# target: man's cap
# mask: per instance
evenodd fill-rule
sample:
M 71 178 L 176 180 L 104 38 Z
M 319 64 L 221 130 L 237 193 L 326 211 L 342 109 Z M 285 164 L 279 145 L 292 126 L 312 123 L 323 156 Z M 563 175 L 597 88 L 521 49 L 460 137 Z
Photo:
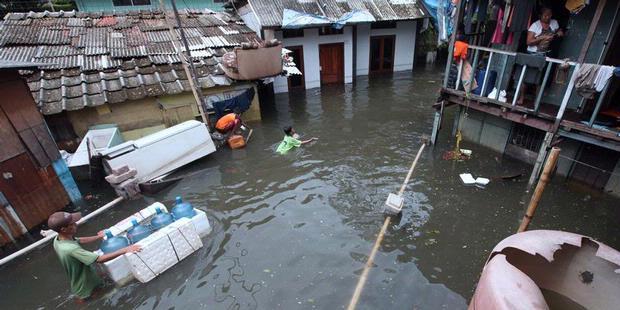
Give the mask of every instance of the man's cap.
M 56 212 L 48 218 L 48 227 L 53 230 L 57 232 L 62 228 L 74 223 L 80 220 L 82 216 L 80 212 L 73 213 L 63 212 Z

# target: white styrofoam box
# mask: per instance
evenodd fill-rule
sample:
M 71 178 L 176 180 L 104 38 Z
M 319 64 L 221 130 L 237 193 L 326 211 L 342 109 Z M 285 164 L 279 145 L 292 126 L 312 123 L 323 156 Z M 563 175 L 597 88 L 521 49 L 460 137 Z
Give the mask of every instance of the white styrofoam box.
M 475 180 L 471 174 L 467 173 L 464 173 L 459 175 L 462 181 L 465 185 L 470 185 L 475 183 Z
M 477 177 L 479 178 L 476 178 L 475 183 L 476 181 L 476 185 L 486 186 L 490 181 L 490 179 L 481 177 Z
M 160 231 L 168 236 L 173 246 L 175 253 L 177 256 L 178 260 L 182 260 L 203 246 L 202 242 L 191 220 L 187 218 L 182 218 L 161 229 Z
M 133 274 L 140 282 L 145 283 L 151 280 L 178 262 L 178 260 L 171 242 L 168 236 L 160 231 L 158 231 L 137 243 L 143 248 L 139 253 L 131 253 L 125 254 L 129 262 Z
M 133 280 L 134 276 L 131 271 L 130 265 L 125 255 L 122 255 L 104 263 L 103 264 L 105 270 L 111 279 L 117 284 L 121 286 Z M 99 255 L 103 254 L 100 250 L 94 251 Z
M 204 237 L 208 235 L 212 230 L 209 221 L 205 212 L 201 210 L 195 208 L 196 214 L 195 216 L 191 218 L 191 220 L 195 227 L 197 232 L 200 237 Z
M 390 192 L 384 206 L 384 212 L 391 214 L 399 214 L 401 211 L 404 203 L 404 199 L 400 196 Z
M 131 220 L 136 219 L 140 223 L 154 215 L 156 212 L 156 208 L 160 208 L 167 213 L 167 209 L 161 202 L 156 202 L 143 209 L 124 219 L 108 229 L 114 234 L 112 235 L 117 236 L 124 233 L 132 227 Z

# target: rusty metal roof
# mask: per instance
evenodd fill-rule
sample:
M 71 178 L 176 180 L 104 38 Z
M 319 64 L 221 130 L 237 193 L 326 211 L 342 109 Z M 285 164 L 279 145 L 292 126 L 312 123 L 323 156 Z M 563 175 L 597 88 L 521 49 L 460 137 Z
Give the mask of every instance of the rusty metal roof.
M 40 67 L 35 71 L 23 71 L 38 108 L 45 114 L 53 114 L 68 110 L 76 110 L 108 103 L 119 103 L 127 100 L 190 91 L 188 79 L 174 48 L 163 11 L 146 11 L 119 13 L 89 13 L 73 12 L 50 12 L 8 13 L 0 23 L 0 62 L 35 63 Z M 199 82 L 203 87 L 212 87 L 220 85 L 228 85 L 233 82 L 225 76 L 219 65 L 223 53 L 244 42 L 258 42 L 260 38 L 236 16 L 223 12 L 201 11 L 185 11 L 181 13 L 182 26 L 186 33 L 193 59 L 197 67 Z
M 387 21 L 410 20 L 422 18 L 428 16 L 417 0 L 241 0 L 237 2 L 242 6 L 245 1 L 249 3 L 256 14 L 262 27 L 276 27 L 281 26 L 282 20 L 282 16 L 284 9 L 288 9 L 304 13 L 312 14 L 326 17 L 336 20 L 346 13 L 358 10 L 367 11 L 372 14 L 377 21 Z

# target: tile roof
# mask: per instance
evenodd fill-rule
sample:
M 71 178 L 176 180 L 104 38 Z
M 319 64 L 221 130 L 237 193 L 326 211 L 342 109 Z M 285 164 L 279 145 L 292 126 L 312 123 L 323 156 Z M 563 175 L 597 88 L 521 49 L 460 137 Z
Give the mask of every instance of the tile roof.
M 164 15 L 161 11 L 141 11 L 121 13 L 89 13 L 72 11 L 68 12 L 50 12 L 8 13 L 0 23 L 0 62 L 33 62 L 41 66 L 38 71 L 23 71 L 33 96 L 43 114 L 53 114 L 68 110 L 75 110 L 107 103 L 119 103 L 127 100 L 190 91 L 188 79 L 173 46 Z M 222 55 L 243 42 L 259 42 L 258 36 L 237 17 L 228 13 L 207 11 L 186 11 L 181 14 L 182 26 L 186 33 L 200 84 L 205 87 L 228 85 L 233 82 L 225 76 L 219 65 Z
M 235 0 L 236 7 L 240 7 L 247 3 L 249 3 L 256 14 L 262 27 L 277 27 L 282 25 L 282 16 L 284 9 L 288 9 L 300 12 L 323 16 L 336 20 L 346 13 L 358 10 L 367 11 L 372 14 L 377 21 L 386 21 L 409 20 L 423 18 L 427 16 L 427 14 L 417 0 Z

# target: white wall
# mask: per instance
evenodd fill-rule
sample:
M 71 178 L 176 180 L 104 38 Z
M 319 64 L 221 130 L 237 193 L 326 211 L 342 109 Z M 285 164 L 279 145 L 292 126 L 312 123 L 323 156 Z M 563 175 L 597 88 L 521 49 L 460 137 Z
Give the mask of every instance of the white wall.
M 396 28 L 388 29 L 371 29 L 370 24 L 359 24 L 357 30 L 357 62 L 356 75 L 366 75 L 369 73 L 370 41 L 371 36 L 396 35 L 394 62 L 394 71 L 405 71 L 413 69 L 414 56 L 415 50 L 417 21 L 401 21 L 396 23 Z
M 352 27 L 349 26 L 344 28 L 344 33 L 339 35 L 329 35 L 319 36 L 317 28 L 304 29 L 304 37 L 294 38 L 282 38 L 282 31 L 276 31 L 276 38 L 282 41 L 284 47 L 291 46 L 303 46 L 304 66 L 304 76 L 306 89 L 320 87 L 320 75 L 319 44 L 344 43 L 344 75 L 345 83 L 351 83 L 353 79 L 352 66 L 353 53 L 352 42 Z M 274 91 L 277 93 L 288 91 L 287 77 L 276 77 L 274 84 Z M 295 59 L 295 64 L 299 63 L 299 59 Z
M 238 13 L 241 18 L 247 26 L 255 32 L 256 32 L 259 37 L 261 36 L 261 26 L 256 15 L 254 13 L 250 8 L 248 5 L 239 8 Z

